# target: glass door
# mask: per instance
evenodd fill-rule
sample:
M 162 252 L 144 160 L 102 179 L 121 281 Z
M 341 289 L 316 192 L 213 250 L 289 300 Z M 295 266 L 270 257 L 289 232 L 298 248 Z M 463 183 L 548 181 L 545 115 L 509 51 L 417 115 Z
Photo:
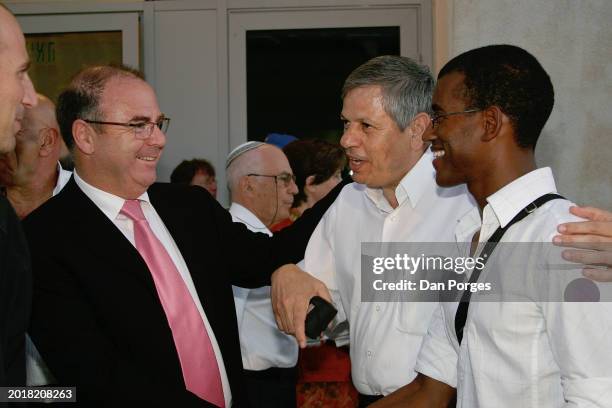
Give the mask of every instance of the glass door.
M 336 141 L 341 134 L 340 112 L 341 108 L 340 92 L 343 81 L 352 70 L 362 63 L 378 55 L 392 54 L 408 56 L 431 67 L 432 55 L 431 11 L 427 4 L 398 7 L 391 6 L 346 8 L 264 10 L 229 10 L 229 149 L 248 140 L 262 140 L 269 133 L 287 133 L 302 138 L 320 138 Z
M 26 44 L 31 61 L 30 75 L 37 90 L 55 101 L 60 92 L 69 82 L 73 75 L 85 66 L 98 64 L 123 63 L 139 69 L 139 13 L 135 12 L 113 13 L 58 14 L 50 15 L 16 15 L 25 34 Z

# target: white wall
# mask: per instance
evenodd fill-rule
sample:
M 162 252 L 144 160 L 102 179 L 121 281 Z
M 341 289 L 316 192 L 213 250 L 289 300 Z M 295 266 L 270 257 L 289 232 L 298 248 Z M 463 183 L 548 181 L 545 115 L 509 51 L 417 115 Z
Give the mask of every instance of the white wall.
M 437 71 L 449 57 L 477 46 L 496 43 L 510 43 L 524 47 L 537 56 L 552 77 L 556 93 L 555 108 L 543 133 L 536 151 L 539 164 L 553 166 L 560 192 L 579 203 L 590 203 L 612 209 L 612 113 L 609 102 L 612 95 L 612 0 L 433 0 L 434 26 L 434 67 Z M 97 12 L 138 10 L 144 14 L 141 23 L 144 69 L 159 93 L 161 106 L 174 118 L 169 134 L 169 145 L 160 169 L 160 179 L 167 180 L 171 169 L 183 158 L 202 156 L 211 159 L 222 174 L 224 157 L 229 148 L 228 35 L 228 11 L 240 9 L 281 9 L 310 6 L 337 8 L 355 7 L 363 8 L 375 3 L 397 6 L 412 2 L 408 0 L 179 0 L 147 2 L 126 0 L 96 1 L 70 1 L 27 0 L 13 2 L 12 9 L 25 14 L 93 11 Z
M 216 10 L 163 10 L 155 12 L 155 87 L 159 98 L 161 110 L 171 118 L 171 125 L 167 134 L 168 140 L 158 171 L 161 179 L 168 182 L 170 173 L 183 159 L 207 158 L 219 172 L 223 171 L 224 160 L 218 156 L 219 145 L 224 138 L 220 137 L 218 116 L 217 41 L 216 31 L 217 15 Z
M 451 56 L 478 46 L 499 43 L 508 43 L 523 47 L 536 56 L 550 75 L 555 89 L 555 107 L 535 149 L 539 166 L 551 166 L 556 176 L 558 190 L 569 199 L 579 203 L 588 203 L 612 209 L 612 108 L 612 1 L 607 0 L 456 0 L 452 3 Z

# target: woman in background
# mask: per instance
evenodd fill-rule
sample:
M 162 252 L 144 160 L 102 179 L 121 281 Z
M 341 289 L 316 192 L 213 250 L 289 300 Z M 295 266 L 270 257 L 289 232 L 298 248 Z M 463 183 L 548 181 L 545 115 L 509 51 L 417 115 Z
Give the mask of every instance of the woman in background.
M 215 170 L 211 163 L 204 159 L 197 159 L 195 158 L 191 160 L 184 160 L 174 169 L 170 177 L 172 183 L 175 183 L 200 186 L 204 188 L 215 198 L 217 193 L 217 186 Z
M 312 140 L 297 140 L 286 145 L 283 150 L 288 159 L 293 172 L 296 178 L 295 182 L 298 188 L 298 192 L 295 196 L 291 211 L 291 218 L 278 223 L 271 228 L 271 232 L 276 232 L 290 224 L 296 219 L 307 209 L 311 207 L 337 185 L 342 179 L 341 173 L 347 164 L 347 160 L 344 151 L 341 146 L 322 140 L 314 139 Z
M 348 347 L 339 347 L 331 340 L 309 343 L 309 347 L 300 351 L 298 363 L 297 406 L 303 408 L 323 407 L 338 408 L 356 408 L 358 401 L 357 393 L 351 382 L 350 369 L 350 361 Z M 272 227 L 272 231 L 277 231 L 290 224 L 304 212 L 322 198 L 342 180 L 341 174 L 347 163 L 345 152 L 339 145 L 320 140 L 298 140 L 288 144 L 283 148 L 295 176 L 298 192 L 294 197 L 291 213 L 291 219 L 284 220 Z M 337 337 L 335 342 L 342 344 Z

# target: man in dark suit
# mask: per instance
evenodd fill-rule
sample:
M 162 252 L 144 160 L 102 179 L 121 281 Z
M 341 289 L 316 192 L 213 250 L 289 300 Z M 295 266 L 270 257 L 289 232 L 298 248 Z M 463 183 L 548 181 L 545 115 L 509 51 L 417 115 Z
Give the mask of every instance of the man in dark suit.
M 31 289 L 31 276 L 29 258 L 26 243 L 17 216 L 6 198 L 0 195 L 0 323 L 1 327 L 0 332 L 0 386 L 17 385 L 25 386 L 25 332 L 27 328 L 30 309 Z
M 29 316 L 31 291 L 30 286 L 30 266 L 27 248 L 19 222 L 12 207 L 4 196 L 0 193 L 0 386 L 25 384 L 25 363 L 24 359 L 25 333 Z M 15 136 L 20 129 L 25 109 L 36 105 L 36 96 L 27 71 L 29 60 L 26 50 L 24 36 L 16 20 L 9 11 L 0 4 L 0 154 L 12 151 L 15 146 Z
M 252 288 L 269 284 L 271 272 L 282 265 L 300 260 L 309 236 L 325 209 L 334 199 L 333 194 L 292 229 L 273 238 L 250 232 L 242 225 L 233 223 L 229 214 L 202 188 L 155 183 L 157 163 L 166 142 L 165 131 L 169 119 L 160 112 L 154 91 L 136 72 L 125 68 L 103 66 L 87 68 L 76 76 L 69 87 L 58 99 L 57 114 L 62 134 L 75 157 L 75 174 L 63 191 L 29 216 L 23 223 L 33 253 L 34 295 L 30 334 L 53 373 L 63 385 L 77 385 L 76 399 L 86 406 L 113 406 L 130 402 L 156 406 L 246 406 L 239 343 L 231 284 Z

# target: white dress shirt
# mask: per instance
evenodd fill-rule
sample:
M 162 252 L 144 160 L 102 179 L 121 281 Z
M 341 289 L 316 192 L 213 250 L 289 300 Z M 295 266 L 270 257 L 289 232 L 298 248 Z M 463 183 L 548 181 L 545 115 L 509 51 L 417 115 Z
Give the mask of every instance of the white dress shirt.
M 144 215 L 156 237 L 159 239 L 171 258 L 184 281 L 193 300 L 202 318 L 213 348 L 219 369 L 226 406 L 231 406 L 231 392 L 221 352 L 218 344 L 202 306 L 189 271 L 180 251 L 166 227 L 150 202 L 146 191 L 139 198 Z M 133 220 L 120 213 L 123 206 L 125 199 L 99 189 L 85 182 L 75 171 L 74 176 L 76 184 L 113 223 L 135 247 Z
M 438 188 L 435 181 L 435 171 L 432 165 L 432 153 L 428 150 L 412 169 L 402 179 L 395 192 L 399 205 L 394 210 L 384 197 L 381 189 L 372 189 L 356 183 L 346 186 L 320 222 L 310 240 L 305 255 L 305 270 L 323 281 L 331 291 L 338 311 L 336 322 L 348 319 L 350 328 L 350 352 L 353 383 L 360 393 L 370 395 L 388 394 L 411 381 L 416 375 L 414 369 L 417 355 L 437 303 L 361 302 L 361 242 L 452 242 L 455 225 L 460 217 L 475 206 L 463 186 L 447 189 Z
M 244 369 L 260 371 L 273 367 L 288 368 L 297 365 L 298 351 L 297 342 L 293 336 L 286 335 L 279 330 L 274 317 L 271 301 L 270 286 L 253 289 L 249 289 L 233 286 L 233 290 L 238 324 L 243 366 Z M 265 233 L 269 236 L 273 235 L 264 224 L 249 210 L 240 204 L 232 203 L 229 211 L 232 216 L 233 221 L 245 224 L 250 231 Z
M 28 335 L 26 337 L 26 382 L 27 386 L 39 386 L 51 384 L 55 382 L 53 376 Z M 52 194 L 53 197 L 60 192 L 70 179 L 72 172 L 63 169 L 59 161 L 57 164 L 58 177 L 54 188 Z
M 562 407 L 612 407 L 612 303 L 566 302 L 545 301 L 540 291 L 540 297 L 528 293 L 524 301 L 493 302 L 471 301 L 461 346 L 458 342 L 454 324 L 458 303 L 441 303 L 435 315 L 417 361 L 417 371 L 457 388 L 457 407 L 469 408 L 490 407 L 550 408 Z M 482 223 L 477 209 L 464 217 L 456 227 L 456 242 L 467 243 L 480 228 L 479 242 L 485 242 L 499 226 L 504 226 L 525 207 L 541 195 L 557 192 L 550 168 L 543 168 L 531 172 L 507 185 L 489 197 L 483 212 Z M 548 202 L 506 231 L 496 251 L 506 243 L 550 243 L 559 223 L 581 220 L 569 213 L 570 202 L 566 200 L 554 200 Z M 500 283 L 522 280 L 526 282 L 544 277 L 553 287 L 559 274 L 553 263 L 553 249 L 527 268 L 508 268 L 514 257 L 492 255 L 478 281 L 483 281 L 491 271 L 500 271 Z M 599 288 L 609 300 L 610 284 L 600 284 Z M 570 270 L 568 276 L 580 277 L 580 270 Z M 526 292 L 534 288 L 528 284 L 524 287 Z
M 63 169 L 60 163 L 58 161 L 57 166 L 58 176 L 57 181 L 52 194 L 54 196 L 58 194 L 68 182 L 69 181 L 71 176 L 72 176 L 72 172 Z

